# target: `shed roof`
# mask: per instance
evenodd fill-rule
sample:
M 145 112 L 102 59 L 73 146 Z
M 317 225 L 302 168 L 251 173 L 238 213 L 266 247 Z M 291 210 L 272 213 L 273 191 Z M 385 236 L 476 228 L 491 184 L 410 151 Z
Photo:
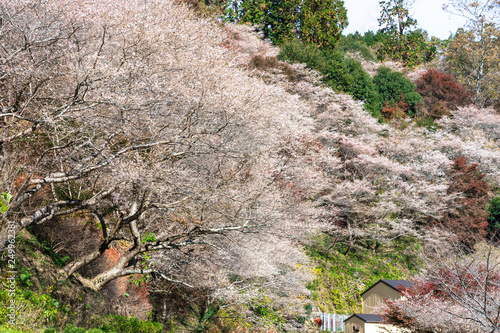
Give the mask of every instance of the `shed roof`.
M 343 321 L 346 322 L 353 317 L 357 317 L 367 323 L 379 323 L 383 321 L 383 319 L 380 315 L 372 314 L 353 314 L 348 318 Z
M 394 289 L 400 292 L 400 288 L 408 288 L 414 286 L 413 282 L 406 280 L 393 280 L 381 279 L 361 294 L 362 295 L 364 294 L 374 287 L 379 283 L 383 283 Z

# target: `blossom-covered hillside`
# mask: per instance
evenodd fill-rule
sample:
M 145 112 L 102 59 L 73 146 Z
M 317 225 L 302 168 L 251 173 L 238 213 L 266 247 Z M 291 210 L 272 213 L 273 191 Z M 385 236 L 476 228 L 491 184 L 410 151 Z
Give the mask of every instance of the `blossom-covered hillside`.
M 71 324 L 87 328 L 125 330 L 122 325 L 134 325 L 136 331 L 305 331 L 313 329 L 311 318 L 320 310 L 350 313 L 359 309 L 359 293 L 378 278 L 406 278 L 420 273 L 424 266 L 420 254 L 431 245 L 441 245 L 453 239 L 470 249 L 491 234 L 486 206 L 492 196 L 498 196 L 500 177 L 500 115 L 493 109 L 464 105 L 445 113 L 426 127 L 403 114 L 393 117 L 387 104 L 376 119 L 361 98 L 332 90 L 324 76 L 309 64 L 281 62 L 280 50 L 247 25 L 225 24 L 194 12 L 188 5 L 164 0 L 89 1 L 73 0 L 36 2 L 15 0 L 1 2 L 1 105 L 0 142 L 2 207 L 0 245 L 16 264 L 8 270 L 8 262 L 1 261 L 3 279 L 14 269 L 20 272 L 13 292 L 0 291 L 0 300 L 5 307 L 13 298 L 20 306 L 10 327 L 32 332 L 49 327 L 61 329 Z M 345 65 L 372 87 L 370 75 L 360 74 L 363 68 L 347 60 Z M 380 64 L 366 62 L 362 65 L 375 73 Z M 416 82 L 424 71 L 405 73 Z M 6 311 L 0 313 L 1 322 L 9 322 Z M 404 98 L 395 106 L 407 111 Z M 146 322 L 133 321 L 126 316 L 138 317 Z

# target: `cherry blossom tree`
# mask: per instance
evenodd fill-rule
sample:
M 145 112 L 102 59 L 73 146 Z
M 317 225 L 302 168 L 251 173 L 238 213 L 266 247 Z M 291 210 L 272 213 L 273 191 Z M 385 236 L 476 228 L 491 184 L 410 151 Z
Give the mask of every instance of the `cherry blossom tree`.
M 1 2 L 1 35 L 3 48 L 0 52 L 2 89 L 1 95 L 2 111 L 2 190 L 12 195 L 8 208 L 2 216 L 1 247 L 8 243 L 9 225 L 13 225 L 16 233 L 30 226 L 41 225 L 52 219 L 76 216 L 91 221 L 100 231 L 99 242 L 71 260 L 59 273 L 64 277 L 76 276 L 86 287 L 97 290 L 115 278 L 135 274 L 149 274 L 180 282 L 174 274 L 185 264 L 195 265 L 194 258 L 218 254 L 222 266 L 230 270 L 235 258 L 244 259 L 247 252 L 258 251 L 264 238 L 253 237 L 244 252 L 233 242 L 244 242 L 237 236 L 227 237 L 228 233 L 262 231 L 278 222 L 285 230 L 296 221 L 287 213 L 287 199 L 278 191 L 278 180 L 285 166 L 278 146 L 286 140 L 292 144 L 311 128 L 301 112 L 308 109 L 297 99 L 285 95 L 282 88 L 267 86 L 257 79 L 249 78 L 237 65 L 238 59 L 227 51 L 225 39 L 229 38 L 213 21 L 199 19 L 184 6 L 162 1 L 83 2 L 74 0 L 37 2 L 16 0 Z M 94 276 L 84 277 L 77 273 L 120 242 L 127 245 L 114 265 Z M 269 262 L 260 269 L 246 261 L 245 271 L 270 276 L 277 271 L 275 264 L 287 262 L 286 256 L 273 254 Z M 301 255 L 296 253 L 292 260 L 301 260 Z
M 385 320 L 391 324 L 406 328 L 416 332 L 496 332 L 500 330 L 499 323 L 500 278 L 498 249 L 491 245 L 483 243 L 478 245 L 474 253 L 464 253 L 458 243 L 450 247 L 435 249 L 427 261 L 427 268 L 423 275 L 415 281 L 414 286 L 401 291 L 405 297 L 401 300 L 387 302 L 383 308 Z

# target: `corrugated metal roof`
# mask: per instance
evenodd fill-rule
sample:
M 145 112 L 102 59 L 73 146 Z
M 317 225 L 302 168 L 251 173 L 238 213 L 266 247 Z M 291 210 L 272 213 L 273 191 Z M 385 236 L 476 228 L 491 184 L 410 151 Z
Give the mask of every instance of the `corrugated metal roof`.
M 383 319 L 380 315 L 370 314 L 354 314 L 348 318 L 343 321 L 345 322 L 349 320 L 349 319 L 355 316 L 367 323 L 378 323 L 383 321 Z
M 367 292 L 379 283 L 383 283 L 398 291 L 400 291 L 399 287 L 400 288 L 408 288 L 412 286 L 413 286 L 413 282 L 406 280 L 392 280 L 382 279 L 380 280 L 374 284 L 364 292 L 361 295 L 365 294 Z
M 414 285 L 413 284 L 411 281 L 405 280 L 390 280 L 382 279 L 381 281 L 385 283 L 395 289 L 399 290 L 400 287 L 404 288 L 408 288 Z

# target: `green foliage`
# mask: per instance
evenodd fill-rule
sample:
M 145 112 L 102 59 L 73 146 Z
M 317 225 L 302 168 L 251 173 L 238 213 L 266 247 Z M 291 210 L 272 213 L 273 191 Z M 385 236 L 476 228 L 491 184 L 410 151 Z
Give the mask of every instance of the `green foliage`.
M 248 0 L 242 2 L 241 11 L 238 15 L 241 22 L 251 23 L 255 25 L 259 25 L 265 37 L 271 39 L 276 45 L 292 39 L 296 35 L 297 25 L 299 21 L 299 10 L 300 2 L 297 0 L 284 0 L 280 1 L 266 0 Z
M 301 8 L 300 32 L 299 36 L 303 41 L 317 45 L 321 47 L 330 48 L 335 46 L 340 37 L 342 30 L 348 25 L 347 14 L 343 1 L 337 0 L 306 0 Z
M 438 125 L 432 117 L 418 117 L 420 118 L 415 118 L 415 124 L 419 127 L 425 127 L 430 130 L 433 131 L 437 130 L 438 126 Z
M 333 47 L 337 42 L 340 37 L 342 31 L 347 25 L 347 16 L 343 1 L 339 0 L 307 0 L 303 2 L 298 0 L 246 0 L 241 3 L 241 9 L 238 13 L 234 12 L 234 21 L 238 17 L 240 22 L 246 22 L 259 26 L 265 37 L 270 39 L 276 44 L 280 44 L 297 38 L 324 47 Z
M 359 62 L 349 58 L 345 60 L 347 71 L 346 79 L 347 84 L 344 91 L 352 95 L 357 100 L 361 100 L 365 101 L 365 107 L 375 118 L 380 118 L 380 110 L 382 107 L 377 89 L 372 79 L 366 71 L 364 70 Z
M 296 40 L 283 45 L 278 56 L 279 60 L 286 60 L 293 62 L 306 63 L 307 67 L 318 70 L 323 76 L 323 81 L 335 90 L 348 93 L 358 100 L 364 100 L 366 109 L 371 112 L 373 116 L 380 118 L 380 110 L 382 106 L 376 89 L 371 78 L 363 69 L 359 62 L 350 58 L 346 58 L 342 52 L 336 49 L 318 49 L 315 45 L 307 44 Z
M 159 323 L 155 322 L 150 322 L 143 320 L 139 320 L 136 318 L 128 318 L 121 316 L 112 316 L 107 316 L 108 322 L 104 325 L 99 328 L 104 332 L 111 333 L 111 332 L 150 333 L 161 333 L 163 329 L 163 325 Z
M 86 329 L 78 327 L 72 326 L 74 325 L 68 324 L 70 325 L 67 325 L 63 332 L 64 333 L 85 333 L 86 331 Z
M 488 218 L 490 232 L 498 232 L 498 229 L 500 229 L 500 197 L 495 197 L 490 201 L 488 205 L 489 219 Z
M 23 267 L 20 273 L 19 278 L 20 282 L 25 285 L 29 287 L 29 286 L 33 286 L 33 284 L 30 280 L 32 276 L 30 272 L 31 268 Z
M 59 303 L 49 295 L 41 294 L 27 290 L 16 288 L 13 294 L 9 295 L 9 289 L 6 283 L 0 287 L 0 322 L 6 323 L 9 320 L 7 316 L 8 312 L 8 306 L 12 298 L 16 304 L 16 326 L 20 329 L 31 329 L 36 327 L 40 328 L 44 326 L 56 324 L 58 319 L 58 313 Z
M 286 322 L 282 317 L 282 311 L 273 307 L 273 300 L 269 297 L 262 294 L 255 297 L 248 301 L 247 306 L 255 313 L 261 318 L 266 321 L 278 326 L 281 324 Z
M 147 332 L 156 333 L 161 333 L 163 329 L 163 325 L 159 323 L 142 320 L 133 317 L 129 318 L 116 315 L 109 315 L 98 319 L 101 321 L 99 328 L 91 328 L 87 329 L 82 327 L 78 327 L 72 324 L 67 325 L 62 332 L 65 333 L 149 333 Z M 48 333 L 57 332 L 57 330 L 53 328 L 47 328 L 43 333 Z
M 434 58 L 437 52 L 437 49 L 434 43 L 429 42 L 423 32 L 418 30 L 404 34 L 388 34 L 386 38 L 377 51 L 377 58 L 381 60 L 388 58 L 393 60 L 402 62 L 407 67 L 411 68 L 430 61 Z
M 8 209 L 8 204 L 9 204 L 12 197 L 12 195 L 8 193 L 4 192 L 0 194 L 0 213 L 4 214 Z
M 34 234 L 30 240 L 25 239 L 20 241 L 27 247 L 24 250 L 30 251 L 29 250 L 30 247 L 36 248 L 41 251 L 45 254 L 49 256 L 58 267 L 64 267 L 69 259 L 69 256 L 61 257 L 54 251 L 52 247 L 48 242 L 43 240 L 41 242 Z
M 361 293 L 380 279 L 404 279 L 417 272 L 420 265 L 415 252 L 419 250 L 419 243 L 414 239 L 408 238 L 394 241 L 381 247 L 376 252 L 363 245 L 364 240 L 345 254 L 345 243 L 340 242 L 334 243 L 334 239 L 328 235 L 324 235 L 316 240 L 315 244 L 307 249 L 307 254 L 316 262 L 316 267 L 313 271 L 315 278 L 307 287 L 312 291 L 312 299 L 322 311 L 341 313 L 359 313 L 361 304 Z
M 417 21 L 409 16 L 409 12 L 408 3 L 404 0 L 387 0 L 385 1 L 379 1 L 381 8 L 381 16 L 378 21 L 380 26 L 382 27 L 380 31 L 386 35 L 378 50 L 378 59 L 382 60 L 386 58 L 403 62 L 405 66 L 411 68 L 425 62 L 428 62 L 433 59 L 437 51 L 435 41 L 431 42 L 427 40 L 427 34 L 421 30 L 410 30 L 417 25 Z
M 304 308 L 306 312 L 306 315 L 309 316 L 312 314 L 313 306 L 311 303 L 309 303 L 305 305 L 304 304 Z
M 375 84 L 378 94 L 379 102 L 387 102 L 388 106 L 393 106 L 402 100 L 402 96 L 404 96 L 404 101 L 408 104 L 410 109 L 407 112 L 409 116 L 413 116 L 416 111 L 416 107 L 418 103 L 423 101 L 423 97 L 415 91 L 415 85 L 401 73 L 393 71 L 391 69 L 384 67 L 380 67 L 372 82 Z
M 280 47 L 280 52 L 278 55 L 278 60 L 286 60 L 295 63 L 303 63 L 307 64 L 307 67 L 323 72 L 327 65 L 327 59 L 323 51 L 316 46 L 304 43 L 298 40 L 293 40 L 293 41 L 286 43 Z
M 366 60 L 371 61 L 375 60 L 370 49 L 366 43 L 361 35 L 357 32 L 354 34 L 350 34 L 347 36 L 342 36 L 339 41 L 338 48 L 345 52 L 358 53 Z
M 3 325 L 1 326 L 0 327 L 0 333 L 26 333 L 30 331 L 24 331 L 11 328 L 9 325 Z
M 381 31 L 380 30 L 375 33 L 370 30 L 366 32 L 365 33 L 362 38 L 364 42 L 368 47 L 372 47 L 379 43 L 384 43 L 387 37 L 388 36 Z
M 151 242 L 155 242 L 156 240 L 156 238 L 155 233 L 151 232 L 146 232 L 142 237 L 142 243 Z
M 200 305 L 192 304 L 187 303 L 187 307 L 194 316 L 190 320 L 184 317 L 180 318 L 180 322 L 184 327 L 191 332 L 201 333 L 206 331 L 213 325 L 213 321 L 221 309 L 219 301 L 215 303 L 208 303 Z
M 401 35 L 404 34 L 405 30 L 417 25 L 417 21 L 409 16 L 409 9 L 405 0 L 386 0 L 384 1 L 378 1 L 381 8 L 381 16 L 378 20 L 383 32 L 388 32 L 391 34 L 397 34 Z
M 206 331 L 208 327 L 209 322 L 213 319 L 220 309 L 220 305 L 210 305 L 206 310 L 198 319 L 198 323 L 194 330 L 192 330 L 196 333 L 201 333 Z

